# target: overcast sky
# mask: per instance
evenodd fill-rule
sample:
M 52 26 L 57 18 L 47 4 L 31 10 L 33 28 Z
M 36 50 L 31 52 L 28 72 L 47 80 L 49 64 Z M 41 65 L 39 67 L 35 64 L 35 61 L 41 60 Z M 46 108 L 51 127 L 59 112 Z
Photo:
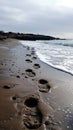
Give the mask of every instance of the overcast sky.
M 0 0 L 0 30 L 8 31 L 21 32 L 26 33 L 30 33 L 45 34 L 59 37 L 72 38 L 73 38 L 73 0 Z

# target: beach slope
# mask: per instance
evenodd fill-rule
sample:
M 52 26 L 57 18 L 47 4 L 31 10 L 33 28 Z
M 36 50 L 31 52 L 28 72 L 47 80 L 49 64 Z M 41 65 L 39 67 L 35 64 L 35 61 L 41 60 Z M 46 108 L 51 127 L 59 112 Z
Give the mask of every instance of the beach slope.
M 73 128 L 73 76 L 69 74 L 62 71 L 56 69 L 44 63 L 38 58 L 34 49 L 27 46 L 23 46 L 18 40 L 10 39 L 6 39 L 8 40 L 1 40 L 0 43 L 0 130 L 27 130 L 31 129 L 44 130 L 67 130 L 65 129 L 72 130 Z

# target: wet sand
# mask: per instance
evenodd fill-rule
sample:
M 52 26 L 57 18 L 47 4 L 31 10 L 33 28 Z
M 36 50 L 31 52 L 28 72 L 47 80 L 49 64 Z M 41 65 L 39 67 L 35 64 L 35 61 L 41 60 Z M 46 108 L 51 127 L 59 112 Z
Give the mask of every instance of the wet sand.
M 73 130 L 73 76 L 64 72 L 51 67 L 41 61 L 40 60 L 37 56 L 35 52 L 34 48 L 26 47 L 19 43 L 19 41 L 15 40 L 8 39 L 4 41 L 0 41 L 0 130 L 27 130 L 31 129 L 44 130 L 64 130 L 68 129 L 69 130 Z

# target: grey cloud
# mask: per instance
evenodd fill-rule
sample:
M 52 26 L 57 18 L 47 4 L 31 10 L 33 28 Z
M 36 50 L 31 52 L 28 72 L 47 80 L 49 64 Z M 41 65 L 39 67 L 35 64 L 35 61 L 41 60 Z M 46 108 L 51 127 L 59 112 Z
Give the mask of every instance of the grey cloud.
M 22 32 L 31 33 L 41 33 L 46 34 L 53 33 L 51 34 L 55 33 L 62 32 L 60 33 L 65 32 L 63 33 L 68 32 L 73 32 L 73 9 L 69 8 L 63 8 L 63 10 L 58 10 L 54 8 L 48 7 L 48 6 L 45 8 L 40 5 L 37 4 L 37 1 L 34 2 L 34 0 L 24 0 L 26 1 L 22 0 L 21 1 L 15 0 L 11 0 L 13 1 L 8 0 L 2 1 L 0 0 L 0 7 L 1 5 L 0 12 L 0 28 L 1 30 L 10 31 L 14 31 L 18 32 L 18 31 Z

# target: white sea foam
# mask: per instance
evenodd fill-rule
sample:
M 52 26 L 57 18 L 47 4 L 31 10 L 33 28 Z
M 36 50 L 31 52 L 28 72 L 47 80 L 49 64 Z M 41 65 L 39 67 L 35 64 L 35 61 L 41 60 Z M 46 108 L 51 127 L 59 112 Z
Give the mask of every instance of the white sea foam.
M 58 69 L 60 69 L 70 73 L 73 74 L 73 40 L 53 40 L 49 41 L 21 41 L 22 44 L 27 46 L 34 47 L 39 58 L 46 63 Z

